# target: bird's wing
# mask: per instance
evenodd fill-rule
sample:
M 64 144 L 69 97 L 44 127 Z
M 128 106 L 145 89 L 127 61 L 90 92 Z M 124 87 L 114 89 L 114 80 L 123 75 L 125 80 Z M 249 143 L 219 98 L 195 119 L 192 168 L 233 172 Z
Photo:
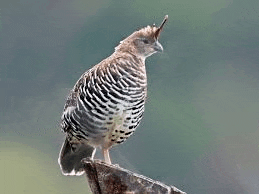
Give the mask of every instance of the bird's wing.
M 86 77 L 89 77 L 89 75 L 92 71 L 92 69 L 90 69 L 84 73 L 79 79 L 76 83 L 72 90 L 70 92 L 66 100 L 61 118 L 61 126 L 63 130 L 63 131 L 67 131 L 71 126 L 72 122 L 71 121 L 71 117 L 74 113 L 75 110 L 77 106 L 78 98 L 80 95 L 80 90 L 85 82 L 86 81 L 84 81 Z
M 119 103 L 127 98 L 127 95 L 122 95 L 122 90 L 128 87 L 121 83 L 122 74 L 120 74 L 116 68 L 118 61 L 115 59 L 111 61 L 104 61 L 85 72 L 80 78 L 75 85 L 68 96 L 65 104 L 63 113 L 61 126 L 64 131 L 68 131 L 69 127 L 71 129 L 81 128 L 79 129 L 85 131 L 92 133 L 96 133 L 96 128 L 103 128 L 107 118 L 107 114 L 102 114 L 105 112 L 109 112 L 106 107 L 108 102 L 112 107 L 116 107 L 116 104 Z
M 138 95 L 144 96 L 142 91 L 143 89 L 137 81 L 131 69 L 122 65 L 124 61 L 120 58 L 116 58 L 110 61 L 104 61 L 85 72 L 77 82 L 67 99 L 62 117 L 62 127 L 65 132 L 68 127 L 77 128 L 88 133 L 98 133 L 98 131 L 105 130 L 105 125 L 109 116 L 117 111 L 118 106 L 130 102 L 138 102 L 138 99 L 131 95 L 140 96 Z M 133 88 L 133 90 L 129 92 L 129 88 Z

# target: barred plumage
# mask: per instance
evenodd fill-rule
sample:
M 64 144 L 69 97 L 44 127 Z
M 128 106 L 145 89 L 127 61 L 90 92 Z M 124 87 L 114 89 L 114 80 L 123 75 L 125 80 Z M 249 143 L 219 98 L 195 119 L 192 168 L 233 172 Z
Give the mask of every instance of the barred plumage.
M 78 175 L 82 173 L 81 159 L 85 157 L 93 156 L 95 152 L 95 147 L 100 147 L 103 151 L 105 162 L 111 163 L 108 150 L 114 145 L 122 143 L 133 133 L 140 122 L 144 112 L 144 106 L 147 94 L 147 82 L 145 64 L 145 58 L 158 51 L 162 51 L 162 47 L 158 40 L 162 27 L 167 19 L 167 15 L 160 27 L 147 27 L 135 32 L 130 36 L 124 40 L 115 48 L 115 52 L 109 57 L 93 67 L 84 73 L 77 82 L 68 97 L 64 109 L 61 126 L 66 135 L 66 140 L 60 153 L 59 162 L 63 173 L 69 175 L 75 174 Z

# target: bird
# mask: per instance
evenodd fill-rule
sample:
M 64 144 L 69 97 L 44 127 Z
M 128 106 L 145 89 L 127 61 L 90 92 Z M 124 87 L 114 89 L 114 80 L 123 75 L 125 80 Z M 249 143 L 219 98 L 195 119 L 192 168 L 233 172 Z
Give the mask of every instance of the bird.
M 84 172 L 81 160 L 88 157 L 93 159 L 97 148 L 102 150 L 105 163 L 111 164 L 109 152 L 110 148 L 123 142 L 132 135 L 140 123 L 143 116 L 147 94 L 147 79 L 145 63 L 145 59 L 155 53 L 163 51 L 163 47 L 158 40 L 165 23 L 169 19 L 167 14 L 159 27 L 153 25 L 144 27 L 134 32 L 129 36 L 121 41 L 115 49 L 114 53 L 110 56 L 83 73 L 70 92 L 66 100 L 61 119 L 61 129 L 65 134 L 65 140 L 61 149 L 58 160 L 61 170 L 64 175 L 82 175 Z

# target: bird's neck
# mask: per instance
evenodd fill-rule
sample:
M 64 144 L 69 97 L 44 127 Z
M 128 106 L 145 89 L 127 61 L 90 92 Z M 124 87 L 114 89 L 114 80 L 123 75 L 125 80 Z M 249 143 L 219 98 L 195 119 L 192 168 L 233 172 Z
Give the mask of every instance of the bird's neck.
M 141 56 L 137 54 L 132 50 L 115 50 L 114 55 L 115 55 L 123 57 L 128 57 L 133 59 L 131 60 L 135 60 L 134 61 L 139 63 L 141 65 L 145 66 L 145 61 L 146 57 L 145 56 Z
M 144 65 L 145 63 L 146 56 L 144 56 L 140 55 L 138 51 L 133 45 L 129 44 L 126 42 L 122 41 L 116 48 L 115 46 L 115 52 L 113 53 L 117 53 L 123 55 L 127 55 L 129 54 L 141 60 Z
M 145 58 L 140 57 L 129 51 L 120 51 L 116 50 L 111 56 L 111 58 L 122 59 L 123 63 L 121 63 L 123 69 L 124 67 L 126 71 L 130 70 L 131 71 L 136 71 L 144 75 L 146 74 L 145 62 Z

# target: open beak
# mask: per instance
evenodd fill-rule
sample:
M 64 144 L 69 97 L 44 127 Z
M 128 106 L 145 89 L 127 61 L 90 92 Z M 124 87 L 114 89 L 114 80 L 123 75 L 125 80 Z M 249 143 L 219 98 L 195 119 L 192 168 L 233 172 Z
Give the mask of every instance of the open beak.
M 164 25 L 168 19 L 168 15 L 167 14 L 164 18 L 164 19 L 159 28 L 156 30 L 155 35 L 154 35 L 156 40 L 158 40 L 159 37 Z

